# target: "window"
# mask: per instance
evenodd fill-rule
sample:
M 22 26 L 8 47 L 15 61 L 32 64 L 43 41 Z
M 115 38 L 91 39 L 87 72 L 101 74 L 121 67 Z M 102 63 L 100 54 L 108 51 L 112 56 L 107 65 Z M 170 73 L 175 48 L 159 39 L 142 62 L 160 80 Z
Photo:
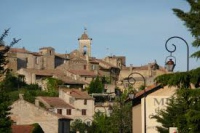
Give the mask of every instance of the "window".
M 96 66 L 94 65 L 92 65 L 92 70 L 95 70 Z
M 84 70 L 86 70 L 86 65 L 84 65 Z
M 84 105 L 87 105 L 87 99 L 84 99 Z
M 25 58 L 26 63 L 28 63 L 28 58 Z
M 86 115 L 86 109 L 82 109 L 82 115 Z
M 62 114 L 62 109 L 57 109 L 57 113 L 60 114 Z
M 67 109 L 66 112 L 67 115 L 71 115 L 71 109 Z

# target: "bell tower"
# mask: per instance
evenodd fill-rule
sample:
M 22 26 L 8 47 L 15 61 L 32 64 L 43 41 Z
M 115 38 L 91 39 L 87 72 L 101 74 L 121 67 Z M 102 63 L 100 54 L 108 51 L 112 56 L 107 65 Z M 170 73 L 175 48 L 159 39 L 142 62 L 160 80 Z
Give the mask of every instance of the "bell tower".
M 85 27 L 84 32 L 80 38 L 78 38 L 79 44 L 79 49 L 80 53 L 84 54 L 82 55 L 86 55 L 90 57 L 91 57 L 91 44 L 92 38 L 89 38 L 86 32 L 87 30 Z

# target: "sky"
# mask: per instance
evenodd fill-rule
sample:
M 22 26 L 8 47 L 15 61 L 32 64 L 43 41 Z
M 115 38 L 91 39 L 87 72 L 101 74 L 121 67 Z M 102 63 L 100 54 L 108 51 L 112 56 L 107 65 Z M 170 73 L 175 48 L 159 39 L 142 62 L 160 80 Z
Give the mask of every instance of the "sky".
M 86 27 L 88 36 L 92 39 L 92 56 L 101 59 L 107 56 L 126 56 L 126 65 L 141 66 L 156 61 L 160 66 L 164 66 L 166 58 L 170 53 L 165 48 L 165 43 L 167 39 L 173 36 L 179 36 L 186 40 L 189 46 L 189 55 L 200 49 L 190 47 L 194 39 L 182 21 L 173 13 L 172 9 L 175 8 L 181 9 L 188 12 L 190 8 L 188 4 L 185 0 L 105 0 L 34 0 L 30 1 L 26 0 L 1 0 L 0 9 L 0 33 L 3 33 L 5 29 L 10 28 L 9 35 L 4 40 L 6 44 L 9 44 L 13 38 L 22 39 L 13 47 L 20 48 L 24 47 L 28 50 L 34 52 L 38 52 L 41 47 L 53 47 L 57 53 L 68 53 L 79 48 L 78 39 L 83 33 Z M 173 54 L 176 60 L 176 64 L 175 71 L 187 71 L 187 45 L 182 41 L 176 39 L 169 44 L 171 47 L 169 48 L 173 50 L 172 43 L 176 45 L 176 50 Z M 189 70 L 194 69 L 200 66 L 200 60 L 193 58 L 189 58 Z

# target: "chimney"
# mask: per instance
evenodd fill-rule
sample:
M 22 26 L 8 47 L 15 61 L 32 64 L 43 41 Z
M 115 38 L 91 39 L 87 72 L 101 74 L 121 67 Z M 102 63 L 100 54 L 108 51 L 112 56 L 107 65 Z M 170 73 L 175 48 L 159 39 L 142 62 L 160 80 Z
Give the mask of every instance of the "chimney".
M 35 104 L 38 108 L 39 106 L 39 100 L 37 99 L 35 99 Z
M 19 99 L 22 100 L 24 100 L 23 95 L 25 95 L 20 93 L 19 95 Z
M 129 69 L 130 67 L 130 73 L 132 73 L 133 65 L 131 63 Z

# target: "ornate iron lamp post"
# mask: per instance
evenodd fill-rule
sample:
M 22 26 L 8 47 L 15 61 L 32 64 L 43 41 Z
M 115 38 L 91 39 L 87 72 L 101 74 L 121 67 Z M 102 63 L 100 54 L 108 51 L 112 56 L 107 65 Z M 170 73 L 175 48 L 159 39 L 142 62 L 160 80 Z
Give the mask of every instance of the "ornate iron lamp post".
M 137 72 L 132 72 L 128 77 L 128 83 L 132 85 L 134 85 L 136 83 L 136 79 L 132 76 L 134 75 L 138 75 L 142 77 L 144 84 L 143 84 L 145 88 L 146 84 L 146 82 L 145 77 L 141 74 Z M 144 93 L 143 92 L 144 96 L 144 133 L 146 133 L 146 92 L 144 87 Z M 129 94 L 129 98 L 133 100 L 135 95 L 131 94 Z
M 172 56 L 172 53 L 176 51 L 176 47 L 173 43 L 172 46 L 175 48 L 173 50 L 169 50 L 167 46 L 168 46 L 168 42 L 172 39 L 180 39 L 181 40 L 186 44 L 187 48 L 187 71 L 189 71 L 189 47 L 187 41 L 182 38 L 178 36 L 172 36 L 174 37 L 170 37 L 169 40 L 168 38 L 165 44 L 165 47 L 168 52 L 170 52 L 170 56 L 168 56 L 165 61 L 165 64 L 166 69 L 170 72 L 174 72 L 173 71 L 176 64 L 176 60 L 174 56 Z M 170 59 L 169 61 L 166 61 L 168 58 L 168 57 L 172 57 L 175 59 L 175 63 L 171 58 Z

